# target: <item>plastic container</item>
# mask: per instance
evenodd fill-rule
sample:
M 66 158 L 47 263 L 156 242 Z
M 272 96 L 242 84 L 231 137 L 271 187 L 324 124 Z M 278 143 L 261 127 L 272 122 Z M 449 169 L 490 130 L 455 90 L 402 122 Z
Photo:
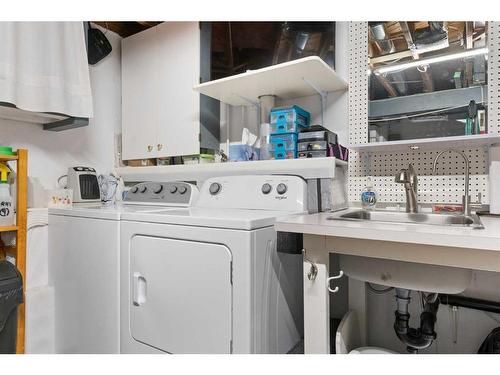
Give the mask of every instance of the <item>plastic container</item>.
M 7 261 L 0 261 L 0 354 L 16 354 L 17 324 L 17 313 L 18 307 L 23 301 L 23 293 L 22 276 L 15 266 Z
M 328 149 L 328 142 L 324 141 L 314 141 L 312 142 L 299 142 L 297 146 L 298 151 L 307 151 L 324 150 Z
M 275 124 L 280 125 L 292 123 L 304 128 L 308 127 L 310 123 L 310 113 L 298 106 L 295 105 L 290 107 L 281 107 L 273 108 L 270 113 L 270 121 L 271 125 Z
M 290 133 L 299 133 L 302 128 L 301 126 L 294 123 L 284 123 L 282 124 L 270 124 L 270 132 L 272 135 Z
M 14 225 L 15 220 L 14 209 L 14 205 L 12 196 L 10 192 L 10 184 L 6 183 L 0 182 L 0 226 L 9 226 Z
M 326 157 L 330 156 L 328 154 L 328 150 L 320 150 L 318 151 L 306 151 L 298 152 L 298 158 L 311 158 Z
M 377 195 L 373 188 L 373 184 L 372 179 L 371 177 L 368 177 L 365 189 L 362 193 L 361 196 L 361 202 L 362 208 L 368 210 L 374 210 L 377 202 Z
M 273 150 L 275 151 L 269 150 L 270 159 L 277 159 L 275 160 L 284 159 L 293 159 L 297 157 L 297 152 L 294 150 Z
M 300 132 L 298 136 L 298 140 L 299 142 L 304 141 L 326 141 L 330 143 L 337 143 L 337 135 L 334 133 L 327 130 L 319 130 L 317 131 L 304 131 Z M 311 130 L 318 127 L 319 126 L 315 125 L 309 129 L 311 129 Z
M 279 135 L 271 135 L 270 138 L 270 142 L 272 146 L 272 149 L 281 151 L 284 150 L 296 150 L 297 148 L 297 134 L 281 134 Z

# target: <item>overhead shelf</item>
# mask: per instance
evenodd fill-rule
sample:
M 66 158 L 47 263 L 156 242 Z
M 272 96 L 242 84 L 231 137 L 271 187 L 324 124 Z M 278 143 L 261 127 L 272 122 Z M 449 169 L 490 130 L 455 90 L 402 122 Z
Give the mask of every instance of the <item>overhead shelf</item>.
M 59 131 L 80 127 L 88 125 L 89 121 L 87 118 L 73 117 L 63 114 L 36 112 L 28 111 L 16 107 L 10 103 L 0 102 L 0 119 L 30 123 L 43 125 L 44 130 Z
M 312 56 L 252 71 L 229 77 L 200 84 L 192 88 L 196 91 L 225 103 L 236 106 L 245 105 L 258 102 L 259 95 L 273 95 L 285 99 L 301 97 L 322 93 L 346 90 L 348 85 L 330 66 L 328 66 L 320 57 Z
M 332 157 L 325 157 L 323 158 L 296 159 L 276 160 L 265 160 L 242 162 L 235 162 L 160 166 L 134 167 L 125 167 L 117 168 L 117 172 L 126 182 L 178 180 L 185 181 L 203 181 L 211 177 L 243 174 L 245 175 L 260 174 L 272 174 L 295 175 L 303 177 L 304 179 L 327 178 L 335 178 L 335 167 L 346 167 L 347 163 Z
M 432 150 L 450 148 L 471 148 L 487 146 L 494 144 L 500 144 L 500 134 L 481 134 L 479 135 L 455 136 L 447 137 L 429 138 L 397 141 L 377 142 L 361 144 L 357 144 L 349 146 L 350 149 L 360 152 L 382 152 L 405 151 L 413 151 Z

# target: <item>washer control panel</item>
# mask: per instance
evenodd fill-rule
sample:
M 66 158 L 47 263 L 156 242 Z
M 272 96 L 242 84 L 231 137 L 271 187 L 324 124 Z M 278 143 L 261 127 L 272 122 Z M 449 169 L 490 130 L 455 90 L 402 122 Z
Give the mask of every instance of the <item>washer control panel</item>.
M 212 178 L 205 181 L 200 190 L 200 196 L 196 204 L 197 207 L 231 208 L 294 211 L 305 211 L 307 200 L 307 186 L 305 181 L 299 177 L 295 176 L 261 175 L 246 175 L 244 176 L 229 176 Z
M 185 182 L 144 182 L 132 186 L 124 195 L 123 201 L 129 203 L 148 203 L 185 206 L 191 205 L 198 194 L 198 190 L 196 186 Z

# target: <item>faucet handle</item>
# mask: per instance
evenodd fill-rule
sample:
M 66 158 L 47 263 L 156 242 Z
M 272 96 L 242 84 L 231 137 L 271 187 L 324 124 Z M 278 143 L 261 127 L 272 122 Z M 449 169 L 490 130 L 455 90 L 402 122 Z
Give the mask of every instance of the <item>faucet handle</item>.
M 410 181 L 409 174 L 407 169 L 401 169 L 400 172 L 395 175 L 395 182 L 398 183 L 409 183 Z

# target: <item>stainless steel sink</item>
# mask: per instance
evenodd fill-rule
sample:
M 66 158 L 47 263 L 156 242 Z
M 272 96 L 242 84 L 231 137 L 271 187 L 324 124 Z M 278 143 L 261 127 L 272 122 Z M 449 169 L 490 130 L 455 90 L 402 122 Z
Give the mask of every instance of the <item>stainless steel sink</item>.
M 455 214 L 411 213 L 402 212 L 380 211 L 356 210 L 341 215 L 328 217 L 327 220 L 338 220 L 361 221 L 388 222 L 392 223 L 419 224 L 445 226 L 455 226 L 470 227 L 476 229 L 482 229 L 484 228 L 478 216 L 474 215 L 466 216 L 462 214 Z

